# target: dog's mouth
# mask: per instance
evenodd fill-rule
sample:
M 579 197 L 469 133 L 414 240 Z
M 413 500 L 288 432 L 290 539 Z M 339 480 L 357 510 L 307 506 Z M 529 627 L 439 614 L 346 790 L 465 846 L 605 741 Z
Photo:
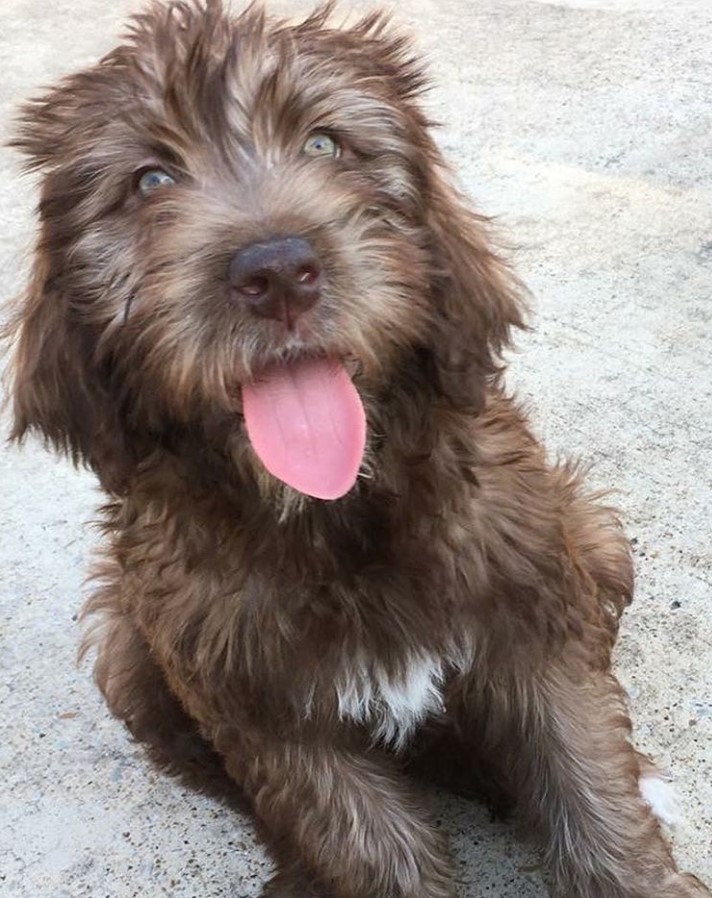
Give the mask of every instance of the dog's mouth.
M 252 382 L 242 386 L 242 403 L 247 434 L 254 451 L 266 469 L 275 477 L 302 493 L 320 499 L 335 500 L 347 494 L 355 483 L 363 459 L 366 435 L 366 416 L 359 394 L 353 383 L 351 365 L 331 357 L 306 357 L 287 363 L 274 364 L 266 369 Z

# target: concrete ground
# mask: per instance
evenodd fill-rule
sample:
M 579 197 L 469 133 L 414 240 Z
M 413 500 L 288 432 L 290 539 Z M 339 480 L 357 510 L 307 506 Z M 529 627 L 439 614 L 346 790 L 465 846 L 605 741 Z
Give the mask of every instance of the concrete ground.
M 686 821 L 675 839 L 680 863 L 712 882 L 712 373 L 712 67 L 712 7 L 709 0 L 400 0 L 397 17 L 413 26 L 430 58 L 438 85 L 429 102 L 443 125 L 441 142 L 481 209 L 498 218 L 535 297 L 536 327 L 512 363 L 511 382 L 530 400 L 537 427 L 554 452 L 574 452 L 595 462 L 594 482 L 616 488 L 638 559 L 638 601 L 626 618 L 617 665 L 634 703 L 638 742 L 673 770 Z M 254 896 L 270 867 L 249 821 L 155 773 L 102 706 L 86 668 L 74 666 L 83 578 L 96 536 L 87 523 L 99 498 L 92 479 L 30 445 L 21 453 L 9 448 L 0 455 L 0 670 L 1 711 L 0 894 L 9 898 L 206 898 Z M 90 62 L 109 47 L 132 0 L 2 0 L 0 7 L 0 132 L 3 136 L 14 104 L 59 74 Z M 530 854 L 478 806 L 442 799 L 441 819 L 453 842 L 462 897 L 532 898 L 546 894 Z M 8 297 L 21 287 L 26 268 L 33 194 L 7 152 L 0 163 L 0 296 Z M 308 3 L 283 1 L 280 9 L 303 10 Z

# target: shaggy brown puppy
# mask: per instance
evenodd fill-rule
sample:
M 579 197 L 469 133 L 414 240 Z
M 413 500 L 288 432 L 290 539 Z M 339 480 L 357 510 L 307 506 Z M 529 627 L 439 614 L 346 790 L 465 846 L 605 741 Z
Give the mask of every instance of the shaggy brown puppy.
M 376 13 L 348 30 L 332 27 L 324 9 L 297 26 L 268 19 L 256 8 L 235 19 L 213 3 L 157 5 L 135 19 L 125 44 L 25 108 L 17 144 L 43 176 L 40 233 L 32 279 L 17 315 L 13 381 L 16 440 L 31 431 L 94 469 L 111 499 L 104 511 L 106 546 L 98 590 L 88 605 L 98 682 L 112 711 L 163 760 L 217 756 L 250 801 L 281 862 L 268 893 L 278 897 L 446 898 L 455 894 L 442 845 L 401 769 L 426 737 L 447 742 L 474 777 L 513 797 L 522 820 L 541 839 L 549 874 L 562 895 L 590 898 L 675 898 L 710 895 L 701 882 L 677 870 L 651 806 L 656 772 L 631 748 L 625 698 L 609 667 L 618 619 L 632 592 L 631 558 L 615 514 L 586 495 L 575 467 L 551 465 L 500 384 L 500 353 L 523 320 L 518 285 L 491 247 L 486 224 L 454 190 L 416 99 L 425 79 L 408 43 Z

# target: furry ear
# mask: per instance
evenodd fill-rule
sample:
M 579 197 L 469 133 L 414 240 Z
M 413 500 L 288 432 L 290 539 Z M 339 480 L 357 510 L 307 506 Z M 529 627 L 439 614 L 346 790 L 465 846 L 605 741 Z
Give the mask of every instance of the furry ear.
M 114 408 L 100 373 L 92 362 L 92 351 L 80 329 L 72 324 L 69 317 L 69 302 L 51 285 L 49 256 L 40 248 L 37 252 L 35 264 L 29 284 L 4 334 L 14 342 L 14 351 L 6 374 L 14 419 L 10 438 L 20 442 L 28 432 L 38 433 L 55 449 L 70 456 L 75 464 L 83 461 L 96 471 L 104 488 L 111 492 L 120 492 L 131 464 L 120 426 L 118 411 Z
M 71 216 L 79 208 L 90 183 L 77 163 L 77 173 L 70 177 L 68 161 L 81 159 L 81 146 L 95 120 L 88 113 L 97 106 L 98 80 L 109 78 L 100 68 L 70 76 L 42 96 L 25 104 L 20 111 L 15 137 L 9 144 L 24 154 L 24 170 L 41 172 L 43 179 L 39 207 L 41 226 L 29 282 L 1 336 L 8 338 L 15 346 L 6 374 L 14 416 L 11 439 L 20 441 L 29 433 L 36 433 L 57 450 L 69 456 L 75 464 L 84 462 L 97 473 L 104 488 L 111 492 L 119 492 L 132 466 L 118 408 L 109 392 L 104 371 L 95 358 L 93 334 L 81 309 L 77 308 L 63 283 L 64 255 L 76 226 Z
M 352 33 L 357 39 L 360 46 L 365 42 L 372 44 L 373 50 L 371 57 L 375 64 L 379 75 L 387 80 L 394 86 L 396 94 L 404 101 L 416 100 L 425 90 L 428 84 L 428 79 L 423 62 L 415 49 L 413 36 L 406 32 L 401 32 L 393 26 L 391 14 L 384 10 L 377 10 L 369 13 L 353 27 Z M 331 13 L 328 7 L 326 14 Z
M 20 151 L 24 157 L 24 170 L 29 171 L 48 171 L 56 167 L 58 161 L 70 155 L 76 143 L 86 136 L 87 129 L 91 128 L 92 118 L 90 112 L 98 94 L 97 84 L 91 82 L 91 71 L 66 76 L 45 93 L 28 100 L 22 104 L 15 122 L 15 134 L 8 143 L 10 147 Z M 100 68 L 96 67 L 97 78 L 103 78 Z
M 439 392 L 453 406 L 481 411 L 487 383 L 493 381 L 501 371 L 501 352 L 511 344 L 512 328 L 525 328 L 525 290 L 504 261 L 494 250 L 487 219 L 468 208 L 466 200 L 445 180 L 440 164 L 436 163 L 425 175 L 427 202 L 426 219 L 433 258 L 433 331 L 429 344 Z

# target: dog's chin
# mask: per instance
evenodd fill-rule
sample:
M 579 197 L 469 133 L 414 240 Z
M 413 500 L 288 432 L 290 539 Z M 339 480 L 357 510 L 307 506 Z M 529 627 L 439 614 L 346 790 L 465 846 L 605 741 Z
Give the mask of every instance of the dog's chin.
M 241 480 L 246 479 L 254 484 L 259 494 L 260 501 L 273 512 L 280 524 L 284 524 L 303 513 L 315 503 L 325 503 L 326 501 L 308 495 L 281 481 L 267 470 L 250 445 L 249 440 L 245 432 L 244 424 L 241 420 L 237 425 L 230 441 L 230 457 L 238 472 Z M 354 487 L 339 501 L 347 501 L 362 490 L 364 483 L 372 479 L 374 467 L 371 448 L 367 439 L 366 449 Z
M 243 453 L 240 453 L 239 460 L 233 457 L 237 464 L 243 466 L 247 464 L 250 476 L 257 488 L 262 503 L 273 511 L 279 522 L 283 524 L 295 517 L 303 514 L 310 504 L 319 501 L 295 489 L 277 478 L 268 471 L 252 450 L 246 437 L 244 437 Z

